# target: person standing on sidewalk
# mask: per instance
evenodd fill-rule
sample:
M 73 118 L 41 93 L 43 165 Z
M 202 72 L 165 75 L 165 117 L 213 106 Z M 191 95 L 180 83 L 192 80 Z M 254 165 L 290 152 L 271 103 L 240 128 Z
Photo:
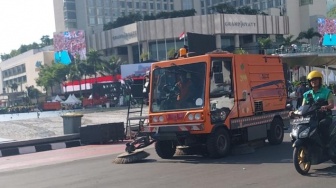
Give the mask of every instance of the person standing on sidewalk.
M 308 88 L 305 85 L 305 83 L 301 82 L 299 86 L 296 91 L 297 100 L 296 109 L 297 109 L 301 106 L 302 106 L 303 99 L 303 95 L 307 90 L 308 92 Z

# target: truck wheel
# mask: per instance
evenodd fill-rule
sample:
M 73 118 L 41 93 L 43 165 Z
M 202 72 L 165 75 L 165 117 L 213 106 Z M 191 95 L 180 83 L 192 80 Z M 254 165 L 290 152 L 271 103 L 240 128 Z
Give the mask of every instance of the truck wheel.
M 284 126 L 282 120 L 278 118 L 274 118 L 272 122 L 270 128 L 267 133 L 267 137 L 270 144 L 273 145 L 281 144 L 283 140 L 284 136 Z
M 163 159 L 171 159 L 174 155 L 176 150 L 176 146 L 173 141 L 167 140 L 163 141 L 157 141 L 155 144 L 155 148 L 157 155 Z
M 231 147 L 231 139 L 227 130 L 225 129 L 219 129 L 209 135 L 207 141 L 207 148 L 208 154 L 210 158 L 218 158 L 227 156 L 229 154 Z

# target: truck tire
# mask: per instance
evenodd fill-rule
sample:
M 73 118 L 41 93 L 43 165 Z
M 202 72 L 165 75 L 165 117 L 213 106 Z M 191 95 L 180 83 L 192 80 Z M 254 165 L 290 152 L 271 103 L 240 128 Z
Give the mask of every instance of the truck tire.
M 161 157 L 163 159 L 169 159 L 173 158 L 174 155 L 176 150 L 176 146 L 173 141 L 167 140 L 163 141 L 156 141 L 155 146 L 155 150 L 159 157 Z
M 207 141 L 207 152 L 209 157 L 212 158 L 219 158 L 224 157 L 228 155 L 231 149 L 231 139 L 229 134 L 227 130 L 222 128 L 218 129 L 209 135 Z
M 271 124 L 270 128 L 267 132 L 267 136 L 268 140 L 271 145 L 277 145 L 282 143 L 284 136 L 284 126 L 282 120 L 278 118 L 274 118 Z

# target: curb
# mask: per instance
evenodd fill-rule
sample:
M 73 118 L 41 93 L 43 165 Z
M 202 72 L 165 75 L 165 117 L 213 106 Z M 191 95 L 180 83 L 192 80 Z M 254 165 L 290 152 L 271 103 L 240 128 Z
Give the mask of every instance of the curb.
M 72 141 L 59 142 L 43 144 L 40 144 L 32 146 L 25 146 L 6 148 L 0 149 L 0 157 L 3 157 L 17 155 L 33 153 L 46 151 L 51 150 L 61 149 L 74 147 L 81 146 L 81 144 L 80 140 L 70 140 Z

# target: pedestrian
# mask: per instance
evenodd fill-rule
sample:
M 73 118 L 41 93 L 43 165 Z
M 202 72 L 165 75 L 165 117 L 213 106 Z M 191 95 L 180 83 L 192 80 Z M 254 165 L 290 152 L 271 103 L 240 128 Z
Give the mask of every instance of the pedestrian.
M 305 84 L 304 82 L 301 82 L 299 86 L 296 91 L 297 102 L 296 106 L 297 110 L 301 105 L 302 107 L 303 95 L 304 93 L 308 91 L 308 89 Z
M 291 46 L 292 48 L 292 52 L 295 53 L 297 52 L 297 45 L 296 44 L 292 44 Z

